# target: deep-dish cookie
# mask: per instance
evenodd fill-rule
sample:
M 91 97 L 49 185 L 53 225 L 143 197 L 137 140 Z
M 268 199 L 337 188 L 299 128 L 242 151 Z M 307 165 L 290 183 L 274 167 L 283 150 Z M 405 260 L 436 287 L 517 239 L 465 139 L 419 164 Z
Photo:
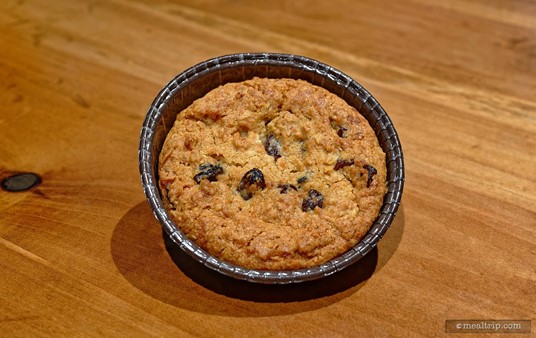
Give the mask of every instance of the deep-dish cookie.
M 386 190 L 386 169 L 385 156 L 370 125 L 356 110 L 339 97 L 322 88 L 302 80 L 256 78 L 242 82 L 225 84 L 211 91 L 178 114 L 175 122 L 168 134 L 159 157 L 159 184 L 165 205 L 172 219 L 187 236 L 205 250 L 221 260 L 252 269 L 285 270 L 309 267 L 323 263 L 347 251 L 363 237 L 378 215 Z

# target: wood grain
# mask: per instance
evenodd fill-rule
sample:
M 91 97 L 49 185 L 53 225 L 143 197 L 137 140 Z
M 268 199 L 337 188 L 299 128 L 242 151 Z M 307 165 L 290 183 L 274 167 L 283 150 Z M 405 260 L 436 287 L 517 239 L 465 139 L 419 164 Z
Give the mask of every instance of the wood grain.
M 466 1 L 363 1 L 335 0 L 330 2 L 205 0 L 196 2 L 159 0 L 61 1 L 8 0 L 0 2 L 0 129 L 0 180 L 16 172 L 35 172 L 42 176 L 43 183 L 30 191 L 16 193 L 0 192 L 0 333 L 4 336 L 250 336 L 269 337 L 442 336 L 448 319 L 525 319 L 536 320 L 536 20 L 536 2 L 520 0 Z M 344 71 L 372 92 L 392 118 L 403 145 L 406 167 L 406 185 L 400 213 L 377 249 L 353 267 L 322 281 L 289 286 L 265 286 L 235 281 L 198 266 L 167 243 L 144 198 L 138 173 L 137 150 L 140 128 L 147 109 L 160 88 L 179 72 L 205 59 L 229 53 L 252 51 L 284 52 L 310 56 Z

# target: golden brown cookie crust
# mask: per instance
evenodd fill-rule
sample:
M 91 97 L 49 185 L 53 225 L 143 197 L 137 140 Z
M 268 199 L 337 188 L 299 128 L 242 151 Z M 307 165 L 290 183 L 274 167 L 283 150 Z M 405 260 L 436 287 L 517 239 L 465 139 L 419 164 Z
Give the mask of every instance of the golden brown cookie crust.
M 386 171 L 385 156 L 371 127 L 357 111 L 336 95 L 302 80 L 256 78 L 243 82 L 226 84 L 213 90 L 178 114 L 173 127 L 168 134 L 159 157 L 159 181 L 166 208 L 177 225 L 188 237 L 211 254 L 227 262 L 254 269 L 281 270 L 297 269 L 321 264 L 345 252 L 359 241 L 372 225 L 380 210 L 386 190 Z M 255 168 L 261 172 L 264 183 L 241 184 L 246 173 Z M 248 178 L 258 177 L 254 171 Z M 321 193 L 320 197 L 311 191 Z

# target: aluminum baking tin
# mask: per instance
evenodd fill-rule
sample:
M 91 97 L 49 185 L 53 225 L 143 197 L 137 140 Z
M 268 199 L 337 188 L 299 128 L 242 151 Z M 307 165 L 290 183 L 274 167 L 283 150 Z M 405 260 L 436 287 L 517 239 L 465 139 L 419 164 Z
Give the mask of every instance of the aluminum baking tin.
M 179 74 L 164 87 L 157 96 L 148 111 L 142 127 L 139 146 L 139 166 L 143 188 L 151 209 L 166 233 L 177 246 L 196 260 L 209 268 L 231 277 L 252 282 L 271 284 L 297 283 L 325 277 L 343 269 L 359 260 L 374 248 L 390 226 L 401 202 L 404 182 L 404 163 L 402 150 L 398 135 L 388 115 L 372 95 L 357 82 L 347 75 L 328 65 L 304 56 L 273 53 L 241 53 L 217 57 L 200 63 Z M 254 77 L 302 79 L 326 89 L 342 98 L 349 104 L 357 109 L 368 121 L 377 135 L 380 144 L 386 154 L 388 189 L 380 212 L 375 222 L 363 239 L 347 252 L 323 264 L 309 268 L 284 271 L 270 271 L 250 269 L 227 263 L 215 258 L 186 237 L 172 220 L 165 210 L 158 186 L 158 156 L 167 134 L 173 124 L 178 113 L 211 90 L 225 83 L 243 81 Z

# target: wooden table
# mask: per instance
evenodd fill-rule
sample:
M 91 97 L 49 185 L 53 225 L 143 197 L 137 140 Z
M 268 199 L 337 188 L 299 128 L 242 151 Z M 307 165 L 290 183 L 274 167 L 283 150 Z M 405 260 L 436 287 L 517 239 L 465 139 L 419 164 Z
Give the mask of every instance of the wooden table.
M 273 337 L 444 336 L 446 320 L 531 320 L 534 334 L 536 314 L 536 2 L 518 0 L 384 1 L 339 0 L 310 3 L 295 1 L 125 1 L 65 1 L 5 0 L 0 3 L 0 180 L 22 171 L 40 174 L 42 183 L 26 192 L 0 192 L 0 336 L 246 336 Z M 403 145 L 406 167 L 406 183 L 402 205 L 392 226 L 376 250 L 345 271 L 317 282 L 287 286 L 267 286 L 235 281 L 199 267 L 175 249 L 169 248 L 142 192 L 138 170 L 137 151 L 141 125 L 148 107 L 161 87 L 182 70 L 206 59 L 229 53 L 250 51 L 286 52 L 309 56 L 338 68 L 365 86 L 381 103 L 394 122 Z

